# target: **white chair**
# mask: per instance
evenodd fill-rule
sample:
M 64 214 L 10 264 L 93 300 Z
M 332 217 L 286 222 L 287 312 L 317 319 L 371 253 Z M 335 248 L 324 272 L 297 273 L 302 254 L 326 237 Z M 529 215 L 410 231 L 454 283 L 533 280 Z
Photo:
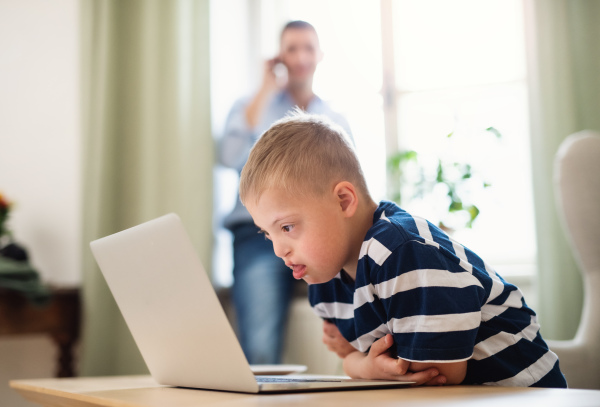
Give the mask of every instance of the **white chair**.
M 561 144 L 555 160 L 555 185 L 558 204 L 566 234 L 583 277 L 584 295 L 582 317 L 574 339 L 563 341 L 548 341 L 549 346 L 559 357 L 561 369 L 567 379 L 569 387 L 574 388 L 600 389 L 600 133 L 589 131 L 583 131 L 569 136 Z

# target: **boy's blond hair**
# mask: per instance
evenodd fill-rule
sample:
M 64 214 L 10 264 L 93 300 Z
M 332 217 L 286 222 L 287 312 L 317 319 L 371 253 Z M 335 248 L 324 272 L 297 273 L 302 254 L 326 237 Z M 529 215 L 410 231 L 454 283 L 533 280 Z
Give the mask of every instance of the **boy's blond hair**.
M 370 198 L 362 170 L 350 140 L 342 128 L 323 116 L 307 114 L 299 110 L 278 121 L 270 127 L 255 144 L 242 171 L 240 181 L 240 200 L 245 204 L 249 198 L 258 202 L 262 193 L 267 189 L 280 188 L 294 195 L 320 197 L 331 190 L 340 181 L 350 181 L 364 198 Z

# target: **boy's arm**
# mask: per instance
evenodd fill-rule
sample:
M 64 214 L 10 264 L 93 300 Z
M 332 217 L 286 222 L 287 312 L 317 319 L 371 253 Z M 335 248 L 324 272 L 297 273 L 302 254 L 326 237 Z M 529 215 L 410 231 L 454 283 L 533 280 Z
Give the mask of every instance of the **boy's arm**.
M 450 383 L 445 376 L 446 371 L 454 375 L 451 383 L 455 382 L 454 372 L 449 370 L 447 365 L 439 369 L 434 369 L 435 366 L 414 365 L 402 359 L 395 359 L 390 356 L 388 350 L 393 342 L 390 334 L 374 343 L 368 355 L 358 351 L 342 336 L 335 324 L 324 320 L 323 325 L 323 341 L 330 351 L 335 353 L 344 360 L 344 370 L 350 377 L 361 378 L 395 380 L 405 380 L 414 381 L 418 384 L 435 385 Z
M 436 368 L 442 376 L 443 375 L 446 379 L 445 384 L 449 384 L 449 385 L 462 383 L 466 375 L 467 369 L 467 361 L 443 363 L 431 363 L 411 362 L 409 368 L 410 371 L 417 372 L 432 368 Z
M 442 385 L 447 383 L 447 379 L 440 371 L 437 367 L 424 367 L 421 371 L 414 372 L 410 370 L 411 362 L 398 358 L 391 358 L 389 349 L 393 342 L 392 334 L 389 334 L 384 337 L 374 342 L 367 354 L 357 351 L 347 355 L 343 362 L 344 370 L 351 378 L 409 381 L 414 381 L 416 385 Z
M 324 319 L 323 324 L 323 335 L 322 339 L 323 343 L 327 346 L 328 350 L 335 353 L 342 359 L 351 353 L 357 352 L 357 349 L 355 348 L 344 338 L 335 324 Z

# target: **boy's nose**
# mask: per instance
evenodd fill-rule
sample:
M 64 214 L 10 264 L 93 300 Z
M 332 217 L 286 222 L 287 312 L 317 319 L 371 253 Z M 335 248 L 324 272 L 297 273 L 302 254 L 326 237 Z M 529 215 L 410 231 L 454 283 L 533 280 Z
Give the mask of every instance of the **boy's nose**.
M 273 241 L 273 246 L 276 257 L 277 256 L 283 259 L 289 254 L 290 250 L 288 246 L 283 244 L 282 243 L 277 241 Z

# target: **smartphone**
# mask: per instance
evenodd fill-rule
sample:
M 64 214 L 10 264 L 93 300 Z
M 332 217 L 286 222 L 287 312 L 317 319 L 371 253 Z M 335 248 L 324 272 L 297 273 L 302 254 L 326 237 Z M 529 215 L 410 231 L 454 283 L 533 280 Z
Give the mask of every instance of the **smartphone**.
M 278 82 L 282 81 L 284 84 L 287 80 L 288 74 L 287 67 L 283 64 L 279 58 L 274 58 L 273 73 L 274 73 L 276 77 Z

